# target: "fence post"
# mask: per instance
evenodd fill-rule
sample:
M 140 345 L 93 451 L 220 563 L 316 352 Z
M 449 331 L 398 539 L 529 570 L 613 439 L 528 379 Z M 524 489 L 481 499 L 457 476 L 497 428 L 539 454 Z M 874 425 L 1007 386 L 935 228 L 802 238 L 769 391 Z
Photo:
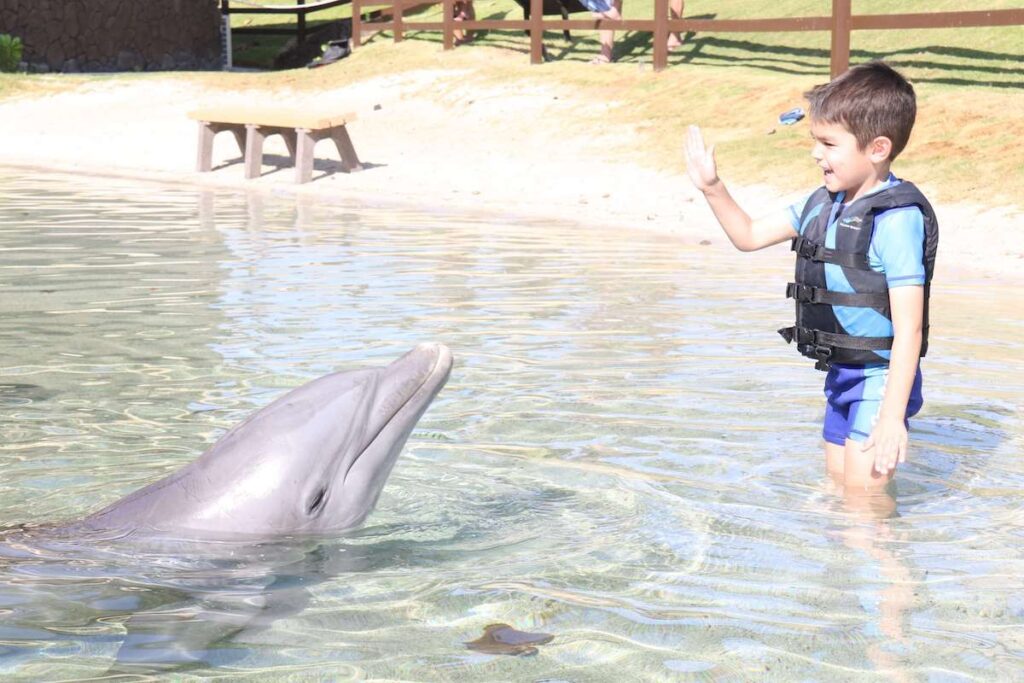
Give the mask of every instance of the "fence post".
M 223 51 L 222 62 L 224 70 L 231 70 L 233 66 L 232 42 L 230 16 L 229 0 L 221 0 L 220 6 L 220 10 L 222 17 L 222 49 Z
M 851 4 L 851 0 L 832 0 L 832 25 L 830 74 L 833 79 L 844 72 L 849 68 L 850 52 Z
M 542 64 L 544 60 L 543 29 L 543 0 L 530 0 L 530 55 L 532 64 Z
M 393 30 L 394 42 L 400 42 L 404 39 L 403 22 L 403 0 L 394 0 L 392 20 L 393 22 Z
M 301 46 L 304 42 L 306 38 L 306 12 L 299 10 L 296 12 L 297 16 L 297 46 Z M 297 5 L 301 6 L 305 4 L 305 0 L 296 0 Z
M 352 23 L 350 39 L 350 44 L 352 51 L 361 46 L 362 19 L 360 3 L 360 0 L 351 0 L 351 9 Z
M 444 14 L 443 19 L 443 50 L 451 50 L 454 46 L 454 0 L 443 0 L 442 6 Z
M 653 69 L 656 73 L 666 68 L 668 52 L 667 43 L 669 33 L 667 24 L 668 20 L 668 0 L 655 0 L 654 6 L 655 18 L 655 26 L 653 36 Z

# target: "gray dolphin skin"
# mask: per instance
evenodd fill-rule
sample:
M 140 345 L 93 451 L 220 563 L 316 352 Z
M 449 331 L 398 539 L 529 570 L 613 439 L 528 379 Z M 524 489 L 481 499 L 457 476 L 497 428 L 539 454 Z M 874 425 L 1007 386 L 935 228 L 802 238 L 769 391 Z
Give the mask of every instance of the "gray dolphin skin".
M 223 538 L 334 534 L 358 527 L 374 508 L 386 480 L 413 428 L 448 378 L 452 364 L 451 351 L 440 343 L 420 344 L 386 367 L 335 373 L 316 379 L 282 396 L 228 432 L 194 462 L 66 528 L 122 534 L 152 534 L 186 538 Z

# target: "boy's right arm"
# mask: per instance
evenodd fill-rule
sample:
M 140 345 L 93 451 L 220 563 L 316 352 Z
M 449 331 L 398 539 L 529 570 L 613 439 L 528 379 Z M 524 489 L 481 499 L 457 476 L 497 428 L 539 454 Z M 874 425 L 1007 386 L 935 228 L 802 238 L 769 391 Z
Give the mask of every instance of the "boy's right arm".
M 691 125 L 688 132 L 686 147 L 687 171 L 696 188 L 701 190 L 714 214 L 735 247 L 743 251 L 753 251 L 791 239 L 798 235 L 784 212 L 754 221 L 733 199 L 717 173 L 717 166 L 714 156 L 714 145 L 706 149 L 699 127 Z

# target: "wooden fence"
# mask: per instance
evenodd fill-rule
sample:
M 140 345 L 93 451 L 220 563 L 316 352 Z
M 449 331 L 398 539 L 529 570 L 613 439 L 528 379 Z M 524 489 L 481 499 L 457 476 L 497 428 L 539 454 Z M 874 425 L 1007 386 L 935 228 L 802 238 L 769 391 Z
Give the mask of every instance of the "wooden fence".
M 412 5 L 437 4 L 406 0 L 351 0 L 353 16 L 352 46 L 358 48 L 368 27 L 373 32 L 391 30 L 395 42 L 400 42 L 408 31 L 442 31 L 445 51 L 454 48 L 454 30 L 530 30 L 530 63 L 543 64 L 543 31 L 612 29 L 622 31 L 647 32 L 653 34 L 653 67 L 657 72 L 667 67 L 669 32 L 719 33 L 724 32 L 754 33 L 758 32 L 831 31 L 831 73 L 833 77 L 849 68 L 851 31 L 1024 25 L 1024 9 L 985 10 L 867 15 L 852 15 L 851 0 L 832 0 L 830 15 L 822 16 L 733 20 L 725 19 L 669 19 L 668 0 L 655 0 L 653 20 L 543 19 L 543 0 L 530 0 L 530 20 L 484 20 L 455 22 L 453 16 L 454 0 L 443 0 L 443 21 L 423 22 L 407 21 L 402 14 Z M 362 21 L 362 14 L 369 6 L 390 13 L 391 19 L 369 23 Z

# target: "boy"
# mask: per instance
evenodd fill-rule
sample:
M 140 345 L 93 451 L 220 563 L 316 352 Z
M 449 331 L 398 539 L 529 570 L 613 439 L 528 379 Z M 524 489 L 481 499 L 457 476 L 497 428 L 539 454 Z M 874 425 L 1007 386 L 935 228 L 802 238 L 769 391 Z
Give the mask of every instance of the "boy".
M 788 342 L 796 340 L 798 351 L 817 360 L 817 368 L 829 371 L 824 384 L 827 400 L 824 428 L 826 466 L 830 475 L 849 490 L 882 487 L 892 478 L 897 462 L 905 462 L 907 450 L 907 421 L 922 405 L 919 359 L 927 349 L 928 294 L 938 239 L 937 221 L 929 203 L 911 183 L 901 181 L 890 173 L 890 165 L 908 141 L 916 114 L 914 89 L 899 73 L 878 61 L 854 67 L 839 77 L 806 93 L 813 144 L 811 155 L 822 170 L 824 186 L 780 216 L 752 220 L 731 197 L 717 173 L 713 146 L 706 149 L 698 127 L 690 126 L 686 149 L 688 172 L 735 247 L 749 252 L 792 239 L 797 256 L 795 282 L 787 286 L 787 296 L 796 299 L 796 325 L 779 331 Z

